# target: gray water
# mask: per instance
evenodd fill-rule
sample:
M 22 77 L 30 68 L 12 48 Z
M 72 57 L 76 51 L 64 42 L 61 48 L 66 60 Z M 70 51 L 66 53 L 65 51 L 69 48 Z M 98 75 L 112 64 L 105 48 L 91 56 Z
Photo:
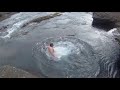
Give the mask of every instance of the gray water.
M 90 58 L 94 57 L 95 59 L 85 59 L 89 62 L 95 63 L 93 64 L 89 64 L 85 66 L 85 64 L 83 64 L 84 69 L 77 67 L 79 72 L 75 71 L 71 73 L 73 77 L 110 77 L 108 78 L 118 77 L 118 70 L 116 66 L 115 65 L 117 61 L 119 54 L 119 47 L 118 43 L 114 40 L 112 33 L 103 31 L 103 30 L 98 29 L 91 26 L 92 20 L 92 13 L 80 12 L 66 12 L 61 14 L 63 15 L 56 17 L 52 18 L 48 20 L 45 20 L 39 23 L 32 23 L 29 25 L 25 27 L 21 28 L 21 26 L 25 23 L 29 21 L 28 19 L 33 19 L 40 15 L 47 15 L 50 13 L 43 12 L 37 13 L 39 12 L 28 12 L 30 13 L 21 12 L 12 17 L 1 22 L 0 21 L 0 26 L 2 26 L 6 25 L 11 22 L 13 23 L 9 25 L 6 31 L 7 32 L 13 32 L 11 33 L 6 33 L 5 35 L 1 35 L 0 50 L 0 66 L 8 64 L 23 69 L 39 76 L 40 77 L 44 77 L 43 75 L 47 76 L 48 77 L 57 77 L 66 77 L 64 74 L 60 73 L 56 76 L 56 74 L 46 75 L 45 74 L 49 72 L 43 73 L 43 71 L 47 70 L 47 62 L 42 69 L 41 71 L 41 64 L 39 61 L 41 59 L 42 55 L 40 55 L 40 58 L 36 58 L 35 55 L 36 55 L 33 50 L 34 47 L 36 47 L 36 43 L 40 43 L 41 42 L 46 40 L 44 39 L 55 38 L 51 40 L 53 40 L 60 37 L 66 36 L 76 38 L 80 40 L 80 45 L 81 41 L 82 41 L 86 43 L 85 45 L 89 46 L 90 48 L 85 47 L 85 51 L 91 52 L 91 51 L 95 54 L 91 57 L 92 53 L 89 53 Z M 77 60 L 83 60 L 81 56 L 80 58 L 74 59 Z M 91 68 L 88 73 L 87 69 L 88 67 L 92 67 Z M 25 35 L 21 34 L 24 32 L 29 32 Z M 17 24 L 21 22 L 22 22 L 23 20 L 23 24 Z M 82 69 L 84 72 L 84 74 L 81 73 Z M 52 69 L 55 72 L 51 66 L 48 66 L 52 68 L 51 71 L 52 73 Z M 30 15 L 36 17 L 30 17 Z M 83 56 L 84 59 L 87 56 Z M 67 75 L 66 73 L 67 77 L 72 77 Z M 16 24 L 17 26 L 19 28 L 16 28 Z M 48 59 L 43 59 L 42 60 L 46 60 Z M 62 65 L 60 64 L 55 64 L 58 65 Z M 91 72 L 92 73 L 94 74 L 92 76 Z M 88 49 L 93 48 L 90 50 Z M 64 65 L 64 64 L 65 63 L 61 64 Z M 94 68 L 94 70 L 91 69 Z M 69 42 L 69 37 L 68 40 Z
M 97 61 L 99 58 L 96 57 L 95 52 L 91 46 L 85 42 L 76 38 L 70 37 L 63 37 L 59 38 L 55 38 L 57 39 L 51 38 L 47 39 L 47 40 L 41 43 L 37 43 L 35 47 L 34 49 L 33 47 L 33 53 L 35 57 L 39 63 L 38 64 L 43 74 L 49 77 L 54 77 L 73 78 L 77 78 L 82 77 L 80 78 L 92 77 L 96 77 L 100 69 L 100 68 Z M 47 50 L 46 46 L 48 46 L 51 41 L 52 43 L 53 41 L 55 49 L 58 45 L 60 50 L 54 51 L 57 52 L 63 52 L 61 53 L 57 53 L 59 54 L 55 56 L 59 58 L 49 58 L 51 57 L 46 54 L 48 53 Z M 64 47 L 64 49 L 61 48 L 59 47 Z M 66 52 L 65 50 L 66 47 Z

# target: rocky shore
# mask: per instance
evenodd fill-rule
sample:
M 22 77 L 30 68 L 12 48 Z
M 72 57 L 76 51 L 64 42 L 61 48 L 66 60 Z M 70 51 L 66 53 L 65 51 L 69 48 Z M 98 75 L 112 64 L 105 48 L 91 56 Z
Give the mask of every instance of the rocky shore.
M 93 15 L 93 21 L 92 25 L 96 27 L 100 27 L 108 31 L 109 30 L 113 28 L 117 28 L 120 27 L 120 12 L 94 12 Z
M 17 12 L 0 12 L 0 21 L 4 20 L 4 19 L 8 18 L 12 15 L 16 13 L 19 13 Z
M 108 32 L 112 33 L 112 34 L 117 42 L 120 44 L 120 12 L 94 12 L 93 15 L 93 19 L 92 26 L 97 28 L 101 28 Z M 118 68 L 119 73 L 120 71 L 120 61 L 118 60 L 116 64 Z
M 23 70 L 19 69 L 18 68 L 7 65 L 0 67 L 0 78 L 38 78 L 38 77 L 31 74 Z
M 115 37 L 115 38 L 119 43 L 120 41 L 120 12 L 94 12 L 93 15 L 93 21 L 92 26 L 95 27 L 104 29 L 106 31 L 110 31 L 111 30 L 111 32 L 112 32 Z M 116 30 L 112 30 L 111 29 L 115 28 L 116 28 Z

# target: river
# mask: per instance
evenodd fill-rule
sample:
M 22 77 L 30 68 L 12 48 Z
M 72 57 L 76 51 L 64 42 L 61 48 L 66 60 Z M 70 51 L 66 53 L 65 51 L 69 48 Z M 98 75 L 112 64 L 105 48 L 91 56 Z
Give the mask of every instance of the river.
M 120 49 L 119 45 L 115 40 L 112 34 L 112 32 L 107 32 L 101 29 L 99 29 L 92 27 L 92 21 L 93 21 L 91 12 L 66 12 L 62 13 L 62 15 L 39 22 L 34 22 L 29 24 L 24 27 L 22 27 L 23 25 L 36 18 L 52 14 L 55 12 L 20 12 L 20 13 L 13 15 L 12 16 L 12 17 L 0 22 L 0 27 L 5 26 L 7 26 L 7 29 L 3 32 L 1 32 L 0 47 L 0 66 L 5 65 L 9 65 L 17 67 L 27 71 L 40 77 L 46 77 L 41 72 L 37 58 L 34 56 L 33 47 L 36 46 L 36 43 L 43 41 L 48 38 L 52 38 L 56 39 L 56 38 L 65 36 L 77 38 L 86 43 L 90 46 L 95 54 L 96 59 L 94 59 L 91 61 L 97 63 L 94 65 L 96 68 L 96 72 L 94 77 L 99 78 L 112 78 L 119 77 L 119 70 L 116 64 L 117 64 L 119 57 L 119 49 Z M 85 77 L 83 76 L 77 76 L 80 77 Z M 84 50 L 88 50 L 87 48 Z M 87 74 L 87 69 L 86 72 Z

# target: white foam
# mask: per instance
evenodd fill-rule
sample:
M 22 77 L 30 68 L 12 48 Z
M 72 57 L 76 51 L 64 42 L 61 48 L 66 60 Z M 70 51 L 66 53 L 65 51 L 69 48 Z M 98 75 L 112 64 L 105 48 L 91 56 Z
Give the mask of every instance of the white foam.
M 59 20 L 55 23 L 62 24 L 66 24 L 71 21 L 69 20 L 71 19 L 62 19 L 64 20 Z
M 71 52 L 75 47 L 73 43 L 69 42 L 65 41 L 67 42 L 63 42 L 61 41 L 57 43 L 56 43 L 54 48 L 55 52 L 55 56 L 58 58 L 61 58 L 62 56 L 66 56 L 70 54 Z
M 118 28 L 114 28 L 107 32 L 109 35 L 113 35 L 113 31 L 114 33 L 117 29 Z
M 70 49 L 69 49 L 66 47 L 61 47 L 59 46 L 54 48 L 55 52 L 55 56 L 58 58 L 62 58 L 61 57 L 69 54 L 70 53 Z
M 9 18 L 4 20 L 1 22 L 0 21 L 0 25 L 7 26 L 5 25 L 10 25 L 10 28 L 7 29 L 8 34 L 4 36 L 2 36 L 2 38 L 6 38 L 6 37 L 10 38 L 12 33 L 15 31 L 19 30 L 20 28 L 32 20 L 36 19 L 36 18 L 45 16 L 55 13 L 53 12 L 20 12 L 20 13 L 13 15 Z
M 15 31 L 21 28 L 27 21 L 28 20 L 23 20 L 19 22 L 14 24 L 15 25 L 11 26 L 13 27 L 7 30 L 8 34 L 2 38 L 6 38 L 6 37 L 10 38 L 11 34 Z

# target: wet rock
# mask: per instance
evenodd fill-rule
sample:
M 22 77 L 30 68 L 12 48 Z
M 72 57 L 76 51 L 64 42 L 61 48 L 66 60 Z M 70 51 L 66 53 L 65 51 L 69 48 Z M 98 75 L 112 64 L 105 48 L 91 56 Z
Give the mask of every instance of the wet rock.
M 66 35 L 69 36 L 76 36 L 74 35 Z
M 9 26 L 10 25 L 5 25 L 7 26 L 2 26 L 0 29 L 0 36 L 4 36 L 8 34 L 7 30 Z
M 3 29 L 6 29 L 7 27 L 8 26 L 3 26 Z
M 12 15 L 16 13 L 19 13 L 17 12 L 0 12 L 0 21 L 4 20 L 4 19 L 8 18 Z
M 30 32 L 26 31 L 25 32 L 21 32 L 22 35 L 26 35 Z
M 112 32 L 115 38 L 115 40 L 117 40 L 120 45 L 120 28 L 117 28 L 116 30 Z
M 108 31 L 113 28 L 120 27 L 120 12 L 94 12 L 93 15 L 93 21 L 92 25 L 95 27 L 104 29 L 104 30 Z
M 25 71 L 11 66 L 7 65 L 0 67 L 0 78 L 37 78 L 37 76 L 35 76 Z
M 0 32 L 2 32 L 6 31 L 7 27 L 8 26 L 4 26 L 0 28 Z
M 49 18 L 54 18 L 54 17 L 62 15 L 62 13 L 56 12 L 56 13 L 45 16 L 36 18 L 24 24 L 22 27 L 24 27 L 30 24 L 31 23 L 39 23 L 44 20 L 51 19 Z

